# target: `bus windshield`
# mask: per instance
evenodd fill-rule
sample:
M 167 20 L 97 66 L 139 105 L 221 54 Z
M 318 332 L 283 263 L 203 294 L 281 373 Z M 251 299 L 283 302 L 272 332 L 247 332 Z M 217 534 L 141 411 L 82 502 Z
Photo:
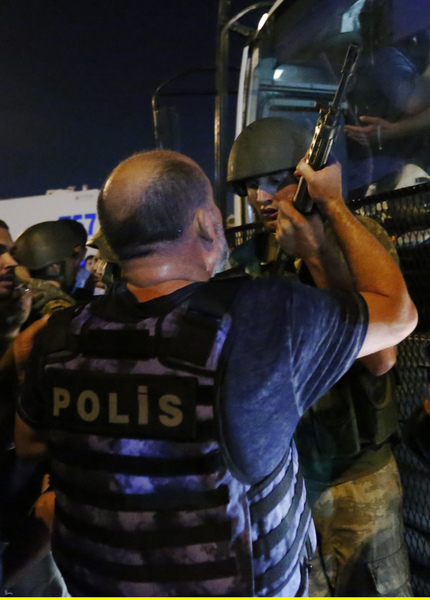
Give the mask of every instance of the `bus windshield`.
M 296 121 L 313 131 L 318 117 L 318 103 L 331 102 L 336 91 L 344 58 L 351 41 L 360 44 L 362 49 L 356 71 L 348 91 L 340 129 L 333 153 L 343 166 L 346 194 L 349 199 L 406 187 L 429 180 L 430 80 L 429 50 L 430 46 L 430 3 L 420 0 L 315 0 L 277 2 L 251 47 L 243 110 L 244 126 L 258 118 L 269 116 L 283 116 Z

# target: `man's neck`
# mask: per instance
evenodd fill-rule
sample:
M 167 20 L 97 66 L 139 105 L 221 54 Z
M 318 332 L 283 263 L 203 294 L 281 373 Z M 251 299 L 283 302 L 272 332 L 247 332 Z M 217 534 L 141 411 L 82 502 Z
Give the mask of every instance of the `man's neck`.
M 128 288 L 138 300 L 140 302 L 144 302 L 170 294 L 194 282 L 189 280 L 171 280 L 148 287 L 138 287 L 130 283 L 126 284 Z

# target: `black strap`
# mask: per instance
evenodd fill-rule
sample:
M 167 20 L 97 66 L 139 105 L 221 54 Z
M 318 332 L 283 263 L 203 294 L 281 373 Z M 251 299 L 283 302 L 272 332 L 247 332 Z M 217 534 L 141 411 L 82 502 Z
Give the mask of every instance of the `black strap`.
M 101 452 L 91 452 L 81 451 L 76 447 L 71 450 L 66 448 L 57 446 L 55 450 L 55 461 L 85 470 L 101 470 L 107 472 L 128 474 L 133 475 L 162 477 L 175 476 L 210 474 L 224 467 L 224 463 L 221 454 L 216 451 L 203 455 L 176 459 L 154 458 L 126 455 L 112 455 Z
M 299 588 L 296 592 L 295 597 L 303 597 L 309 595 L 308 583 L 309 577 L 308 571 L 312 568 L 311 560 L 313 555 L 313 547 L 309 535 L 298 557 L 296 566 L 300 565 L 301 580 Z M 295 573 L 295 569 L 293 568 L 286 579 L 282 581 L 282 583 L 275 588 L 271 588 L 271 596 L 274 597 L 279 596 L 280 594 L 288 584 Z
M 73 501 L 106 510 L 129 512 L 143 512 L 188 511 L 209 509 L 227 505 L 229 501 L 229 493 L 227 485 L 222 485 L 213 490 L 201 492 L 183 492 L 179 491 L 174 494 L 168 494 L 161 492 L 146 494 L 126 494 L 122 492 L 102 491 L 95 491 L 80 487 L 77 483 L 71 483 L 65 480 L 57 474 L 51 476 L 53 486 L 58 492 L 62 493 Z
M 279 525 L 263 536 L 253 542 L 253 552 L 256 557 L 269 554 L 272 549 L 284 539 L 288 544 L 288 534 L 291 533 L 291 522 L 303 499 L 303 494 L 304 482 L 302 476 L 298 480 L 293 499 L 290 507 L 286 515 L 279 524 Z
M 217 333 L 222 325 L 224 317 L 228 310 L 234 298 L 248 278 L 243 276 L 223 279 L 214 279 L 201 286 L 190 296 L 187 309 L 182 319 L 176 336 L 167 338 L 163 334 L 163 324 L 161 320 L 158 332 L 161 339 L 160 347 L 162 353 L 159 357 L 160 362 L 167 366 L 181 368 L 202 374 L 213 375 L 213 370 L 206 369 L 206 365 L 214 345 Z
M 293 460 L 291 460 L 284 477 L 279 483 L 269 494 L 257 502 L 250 505 L 250 513 L 252 522 L 256 522 L 259 520 L 263 520 L 283 499 L 290 489 L 294 474 L 294 467 Z
M 150 337 L 148 330 L 136 329 L 128 329 L 107 330 L 105 329 L 90 329 L 80 335 L 75 337 L 79 352 L 85 356 L 106 359 L 136 359 L 145 360 L 156 357 L 157 352 L 155 336 Z
M 286 464 L 290 461 L 292 465 L 293 457 L 291 444 L 287 451 L 282 459 L 278 465 L 272 473 L 271 473 L 261 481 L 255 484 L 253 484 L 251 488 L 247 493 L 249 500 L 251 500 L 258 494 L 266 488 L 280 473 Z
M 114 547 L 138 550 L 150 550 L 173 547 L 219 542 L 231 542 L 231 521 L 213 521 L 207 524 L 190 527 L 167 527 L 153 531 L 132 531 L 114 530 L 103 527 L 90 522 L 84 522 L 63 510 L 61 503 L 57 500 L 55 509 L 56 519 L 70 531 L 77 536 L 89 539 L 93 542 L 99 542 Z M 169 521 L 165 520 L 167 525 Z
M 286 585 L 291 575 L 299 562 L 303 552 L 303 547 L 306 547 L 306 533 L 309 528 L 311 521 L 311 515 L 309 507 L 306 504 L 301 516 L 299 525 L 296 531 L 295 540 L 293 544 L 281 560 L 274 566 L 270 568 L 262 574 L 255 577 L 255 584 L 257 593 L 264 589 L 269 587 L 277 583 L 283 578 L 283 585 Z
M 82 548 L 76 549 L 67 544 L 62 539 L 60 551 L 57 546 L 55 556 L 62 556 L 77 564 L 83 564 L 87 569 L 103 576 L 107 574 L 111 578 L 121 581 L 138 582 L 152 582 L 161 584 L 171 582 L 178 582 L 201 581 L 233 577 L 237 574 L 237 565 L 234 558 L 229 558 L 211 561 L 189 564 L 168 564 L 132 565 L 105 560 L 85 552 Z

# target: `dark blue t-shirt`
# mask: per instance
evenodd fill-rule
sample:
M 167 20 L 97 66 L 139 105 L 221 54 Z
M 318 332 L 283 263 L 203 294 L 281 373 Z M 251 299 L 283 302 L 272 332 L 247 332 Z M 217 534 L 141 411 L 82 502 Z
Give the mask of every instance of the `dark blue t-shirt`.
M 259 481 L 273 470 L 286 453 L 300 417 L 315 402 L 351 367 L 362 345 L 367 329 L 367 305 L 359 294 L 328 292 L 285 279 L 247 281 L 232 305 L 233 326 L 230 333 L 231 343 L 222 386 L 222 418 L 224 442 L 241 478 Z
M 288 450 L 297 423 L 302 414 L 349 369 L 362 345 L 367 327 L 367 306 L 359 294 L 337 294 L 312 288 L 296 282 L 280 279 L 267 281 L 258 280 L 245 282 L 231 304 L 232 324 L 225 349 L 225 362 L 220 385 L 220 414 L 223 442 L 236 474 L 249 483 L 258 481 L 273 471 Z M 93 304 L 95 313 L 104 319 L 129 323 L 137 322 L 147 317 L 165 314 L 187 299 L 192 292 L 205 284 L 195 283 L 166 296 L 141 304 L 125 286 L 114 286 L 106 296 Z M 40 384 L 39 357 L 42 352 L 37 341 L 29 360 L 25 389 L 18 406 L 19 415 L 33 427 L 44 427 L 44 399 Z

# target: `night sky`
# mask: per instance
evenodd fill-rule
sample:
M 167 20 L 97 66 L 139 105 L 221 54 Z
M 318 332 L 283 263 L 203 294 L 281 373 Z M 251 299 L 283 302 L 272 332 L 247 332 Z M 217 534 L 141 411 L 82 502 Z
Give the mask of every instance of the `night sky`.
M 156 88 L 166 80 L 187 69 L 198 67 L 214 67 L 215 59 L 218 0 L 1 0 L 0 5 L 0 195 L 1 199 L 42 194 L 48 189 L 87 185 L 98 188 L 117 163 L 134 152 L 154 147 L 151 98 Z M 210 96 L 182 96 L 159 100 L 176 106 L 179 114 L 180 149 L 198 161 L 213 180 L 213 120 L 214 98 Z M 215 85 L 212 75 L 195 75 L 165 87 L 163 91 L 208 91 Z M 232 15 L 251 3 L 247 0 L 234 0 Z M 239 66 L 240 54 L 233 44 L 232 63 Z

